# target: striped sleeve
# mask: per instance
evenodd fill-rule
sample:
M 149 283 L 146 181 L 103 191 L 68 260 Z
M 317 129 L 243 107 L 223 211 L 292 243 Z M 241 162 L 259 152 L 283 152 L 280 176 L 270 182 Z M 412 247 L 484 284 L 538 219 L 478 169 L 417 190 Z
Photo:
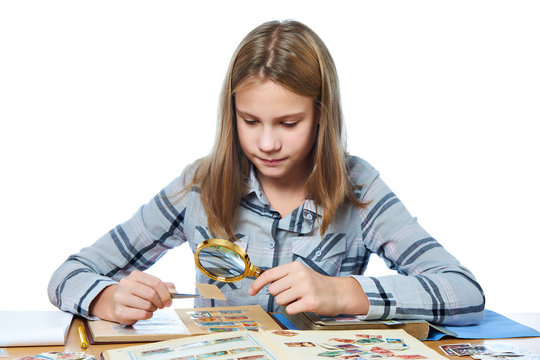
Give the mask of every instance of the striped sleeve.
M 361 210 L 362 236 L 365 246 L 372 252 L 383 258 L 389 267 L 397 271 L 396 275 L 378 277 L 354 276 L 360 283 L 369 300 L 370 306 L 366 319 L 424 319 L 435 324 L 458 325 L 467 325 L 479 323 L 482 319 L 485 302 L 483 291 L 471 272 L 466 268 L 439 243 L 427 233 L 409 213 L 402 203 L 381 179 L 376 175 L 364 193 L 363 201 L 371 201 L 367 207 Z
M 90 246 L 82 249 L 79 253 L 71 255 L 53 274 L 48 286 L 48 293 L 51 303 L 62 310 L 92 319 L 89 313 L 89 308 L 92 301 L 104 288 L 115 283 L 135 270 L 144 271 L 154 264 L 166 251 L 181 244 L 185 241 L 183 226 L 187 210 L 186 206 L 188 195 L 184 197 L 179 196 L 184 183 L 182 175 L 166 187 L 149 202 L 141 207 L 132 218 L 112 229 Z

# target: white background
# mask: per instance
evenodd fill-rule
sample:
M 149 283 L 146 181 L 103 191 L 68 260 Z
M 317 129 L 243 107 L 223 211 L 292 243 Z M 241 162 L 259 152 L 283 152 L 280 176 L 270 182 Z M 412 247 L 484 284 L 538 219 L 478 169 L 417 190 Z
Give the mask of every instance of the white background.
M 219 90 L 231 55 L 245 33 L 266 20 L 294 18 L 309 25 L 323 38 L 333 55 L 340 78 L 350 152 L 371 162 L 423 226 L 475 274 L 486 292 L 487 308 L 501 312 L 539 312 L 538 263 L 540 182 L 538 132 L 535 122 L 540 120 L 540 5 L 535 1 L 385 1 L 336 4 L 314 0 L 258 2 L 248 1 L 0 1 L 0 310 L 52 309 L 45 294 L 49 277 L 67 256 L 85 246 L 131 215 L 191 162 L 209 152 L 214 138 Z M 194 265 L 187 245 L 169 252 L 150 272 L 175 283 L 180 291 L 192 291 Z M 389 273 L 375 255 L 367 271 L 371 275 Z

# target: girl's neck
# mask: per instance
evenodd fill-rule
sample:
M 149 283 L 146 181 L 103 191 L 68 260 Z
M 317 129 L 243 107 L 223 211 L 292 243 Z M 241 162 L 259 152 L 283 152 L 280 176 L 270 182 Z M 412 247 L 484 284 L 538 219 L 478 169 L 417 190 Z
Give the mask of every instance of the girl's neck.
M 285 217 L 298 207 L 303 204 L 306 198 L 306 191 L 305 184 L 309 174 L 302 174 L 301 177 L 281 179 L 275 179 L 260 177 L 259 180 L 263 191 L 272 208 L 279 212 L 282 218 Z

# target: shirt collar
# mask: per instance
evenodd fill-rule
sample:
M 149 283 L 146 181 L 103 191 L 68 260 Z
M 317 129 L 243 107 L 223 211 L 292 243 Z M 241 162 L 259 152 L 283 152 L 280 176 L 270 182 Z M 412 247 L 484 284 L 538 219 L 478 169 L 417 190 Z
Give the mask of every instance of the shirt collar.
M 266 205 L 269 205 L 268 201 L 265 196 L 259 181 L 258 180 L 253 164 L 250 164 L 249 174 L 248 176 L 247 183 L 247 187 L 245 195 L 255 194 L 260 202 Z

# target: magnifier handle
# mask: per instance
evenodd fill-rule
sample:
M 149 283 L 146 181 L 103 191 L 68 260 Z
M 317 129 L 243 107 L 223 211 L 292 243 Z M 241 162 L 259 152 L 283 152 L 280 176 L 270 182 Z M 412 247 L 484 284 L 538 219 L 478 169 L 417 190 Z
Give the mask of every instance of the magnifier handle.
M 257 278 L 265 271 L 260 268 L 252 264 L 250 264 L 249 268 L 244 272 L 244 276 Z
M 255 271 L 254 277 L 257 278 L 263 273 L 264 273 L 265 270 L 261 269 L 257 267 L 257 269 Z

